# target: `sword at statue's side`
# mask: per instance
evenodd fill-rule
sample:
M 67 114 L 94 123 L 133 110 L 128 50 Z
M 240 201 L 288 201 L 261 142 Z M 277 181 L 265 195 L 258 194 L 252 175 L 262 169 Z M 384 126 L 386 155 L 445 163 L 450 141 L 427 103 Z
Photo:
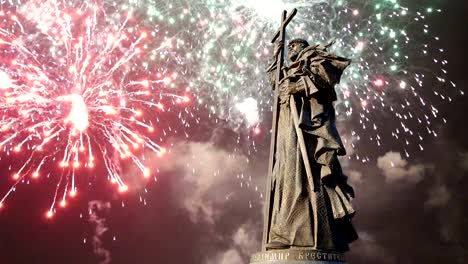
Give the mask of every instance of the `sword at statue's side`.
M 268 235 L 270 227 L 271 217 L 271 207 L 272 177 L 273 169 L 275 162 L 276 141 L 277 135 L 278 111 L 278 105 L 279 87 L 282 73 L 282 69 L 284 62 L 284 46 L 286 36 L 286 32 L 285 32 L 287 24 L 290 22 L 297 12 L 297 9 L 293 9 L 287 18 L 287 11 L 283 11 L 281 20 L 281 24 L 279 29 L 276 33 L 272 40 L 272 43 L 275 43 L 278 38 L 283 45 L 282 47 L 281 47 L 276 59 L 276 73 L 275 90 L 273 110 L 272 130 L 270 148 L 267 185 L 266 200 L 264 219 L 264 228 L 263 233 L 262 246 L 263 250 L 267 250 L 266 246 L 268 242 Z

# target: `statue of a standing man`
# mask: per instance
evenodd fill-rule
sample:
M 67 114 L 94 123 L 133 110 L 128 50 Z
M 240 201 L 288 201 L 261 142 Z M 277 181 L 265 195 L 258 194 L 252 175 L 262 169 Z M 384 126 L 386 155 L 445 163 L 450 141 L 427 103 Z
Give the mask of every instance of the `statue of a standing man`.
M 350 60 L 335 55 L 326 50 L 334 43 L 310 46 L 306 40 L 294 39 L 289 42 L 288 47 L 289 66 L 284 66 L 278 93 L 279 98 L 276 142 L 271 183 L 270 213 L 265 248 L 269 250 L 301 247 L 339 252 L 347 252 L 349 243 L 357 239 L 357 235 L 351 223 L 351 219 L 355 212 L 350 203 L 350 199 L 355 196 L 353 190 L 347 183 L 347 178 L 343 173 L 337 157 L 346 153 L 335 125 L 335 113 L 333 102 L 337 99 L 334 87 L 339 82 L 343 71 L 350 64 Z M 270 80 L 273 84 L 277 81 L 275 74 L 277 64 L 276 58 L 283 45 L 280 40 L 275 49 L 275 59 L 267 71 Z

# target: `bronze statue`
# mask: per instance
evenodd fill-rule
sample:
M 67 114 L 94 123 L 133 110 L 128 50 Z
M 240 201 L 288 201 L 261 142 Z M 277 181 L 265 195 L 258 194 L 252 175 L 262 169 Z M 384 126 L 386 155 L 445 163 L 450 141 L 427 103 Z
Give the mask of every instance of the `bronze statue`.
M 282 67 L 283 47 L 285 40 L 284 29 L 295 13 L 295 9 L 287 19 L 284 11 L 282 25 L 274 40 L 278 39 L 274 54 L 274 60 L 266 71 L 276 93 L 272 139 L 272 152 L 270 156 L 269 181 L 263 243 L 263 251 L 280 249 L 299 248 L 318 250 L 330 252 L 344 252 L 348 250 L 348 244 L 358 238 L 350 220 L 355 212 L 349 200 L 355 195 L 352 187 L 347 184 L 347 178 L 343 173 L 337 157 L 346 153 L 335 125 L 335 113 L 333 102 L 337 99 L 334 87 L 340 80 L 342 74 L 351 61 L 328 51 L 334 42 L 327 45 L 310 45 L 305 39 L 293 39 L 288 44 L 288 56 L 291 64 Z

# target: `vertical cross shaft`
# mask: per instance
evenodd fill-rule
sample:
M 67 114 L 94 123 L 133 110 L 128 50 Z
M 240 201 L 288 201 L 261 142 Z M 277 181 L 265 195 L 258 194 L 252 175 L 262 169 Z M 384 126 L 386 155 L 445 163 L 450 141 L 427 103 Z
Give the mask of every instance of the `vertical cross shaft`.
M 287 11 L 283 11 L 281 20 L 281 24 L 279 30 L 275 34 L 272 40 L 272 43 L 275 43 L 278 38 L 283 45 L 278 54 L 276 60 L 276 73 L 275 90 L 273 110 L 272 131 L 270 147 L 269 163 L 268 168 L 267 190 L 266 195 L 266 199 L 264 219 L 264 224 L 262 244 L 262 249 L 265 250 L 268 248 L 266 246 L 268 242 L 268 236 L 270 228 L 271 218 L 271 211 L 272 204 L 271 200 L 272 184 L 272 177 L 273 169 L 275 162 L 276 142 L 277 134 L 278 112 L 278 104 L 279 88 L 284 60 L 284 46 L 286 35 L 286 27 L 295 15 L 297 13 L 297 9 L 293 9 L 287 18 Z

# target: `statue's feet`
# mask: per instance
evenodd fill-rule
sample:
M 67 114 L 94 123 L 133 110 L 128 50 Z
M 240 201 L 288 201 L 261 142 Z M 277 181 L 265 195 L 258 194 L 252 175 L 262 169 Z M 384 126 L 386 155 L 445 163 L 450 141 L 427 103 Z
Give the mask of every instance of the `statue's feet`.
M 274 240 L 272 241 L 266 245 L 266 248 L 269 249 L 277 250 L 280 249 L 286 249 L 290 248 L 290 245 L 278 240 Z

